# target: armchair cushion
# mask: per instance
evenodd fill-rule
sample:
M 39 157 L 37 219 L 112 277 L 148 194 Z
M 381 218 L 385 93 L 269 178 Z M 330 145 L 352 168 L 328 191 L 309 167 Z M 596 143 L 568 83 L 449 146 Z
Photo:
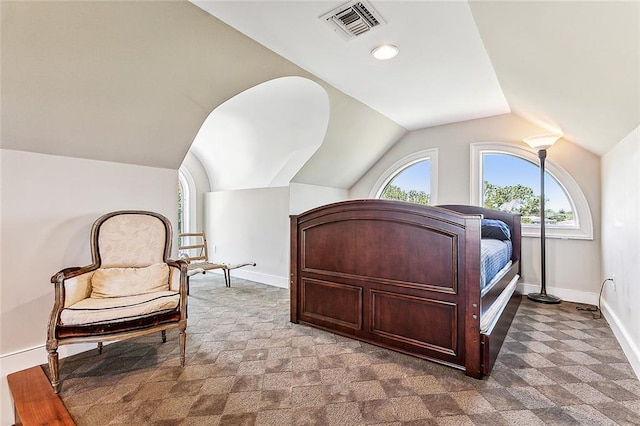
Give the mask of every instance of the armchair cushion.
M 96 270 L 91 279 L 91 298 L 107 298 L 133 296 L 150 293 L 169 290 L 169 268 L 167 264 L 163 263 L 157 263 L 147 267 L 135 268 L 101 268 Z
M 92 271 L 64 280 L 64 286 L 65 296 L 63 309 L 85 298 L 90 297 L 91 291 L 91 281 L 94 271 Z
M 164 223 L 153 216 L 137 214 L 122 214 L 113 216 L 102 223 L 97 243 L 100 255 L 102 267 L 142 267 L 152 264 L 164 262 L 165 249 L 171 244 L 167 242 L 167 236 Z
M 87 298 L 68 307 L 61 312 L 60 318 L 62 325 L 85 325 L 108 321 L 122 321 L 167 310 L 177 309 L 180 299 L 179 292 L 169 291 L 168 290 L 131 296 L 104 298 Z

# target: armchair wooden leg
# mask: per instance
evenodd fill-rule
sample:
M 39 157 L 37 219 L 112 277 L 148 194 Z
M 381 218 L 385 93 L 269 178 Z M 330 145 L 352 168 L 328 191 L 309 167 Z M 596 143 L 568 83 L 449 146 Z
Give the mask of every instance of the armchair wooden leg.
M 163 343 L 166 343 L 167 338 L 166 337 L 166 330 L 162 330 L 161 332 L 162 340 Z
M 98 354 L 102 354 L 103 348 L 103 344 L 102 342 L 98 342 L 97 346 L 98 352 Z
M 48 361 L 50 374 L 50 378 L 51 384 L 55 393 L 59 393 L 59 361 L 57 349 L 58 347 L 57 341 L 53 340 L 48 340 L 46 346 L 48 353 Z
M 183 368 L 185 364 L 186 342 L 186 328 L 181 328 L 179 337 L 180 343 L 180 364 Z

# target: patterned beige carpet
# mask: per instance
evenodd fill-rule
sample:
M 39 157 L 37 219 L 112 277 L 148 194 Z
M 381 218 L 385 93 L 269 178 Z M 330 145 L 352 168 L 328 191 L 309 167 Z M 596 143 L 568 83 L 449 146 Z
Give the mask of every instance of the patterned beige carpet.
M 640 424 L 640 385 L 604 318 L 596 321 L 590 313 L 576 311 L 574 304 L 540 305 L 524 299 L 491 376 L 480 381 L 467 377 L 460 371 L 289 322 L 289 292 L 285 290 L 234 278 L 232 288 L 225 288 L 222 276 L 212 274 L 192 280 L 189 304 L 187 363 L 183 369 L 179 365 L 177 333 L 169 333 L 167 344 L 161 344 L 160 334 L 107 345 L 102 355 L 93 350 L 61 361 L 62 399 L 78 425 L 337 425 L 377 424 L 382 425 L 587 425 Z

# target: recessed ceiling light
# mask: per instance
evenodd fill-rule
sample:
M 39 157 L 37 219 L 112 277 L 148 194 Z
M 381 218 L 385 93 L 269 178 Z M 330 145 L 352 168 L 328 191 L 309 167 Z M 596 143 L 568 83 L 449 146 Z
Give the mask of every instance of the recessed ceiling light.
M 385 44 L 377 47 L 371 52 L 374 57 L 379 60 L 387 60 L 393 58 L 398 55 L 399 51 L 398 47 L 389 44 Z

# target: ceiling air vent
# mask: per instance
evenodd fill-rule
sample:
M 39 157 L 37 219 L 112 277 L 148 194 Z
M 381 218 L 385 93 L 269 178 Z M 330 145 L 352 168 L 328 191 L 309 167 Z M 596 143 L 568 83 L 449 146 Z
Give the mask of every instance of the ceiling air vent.
M 352 1 L 343 5 L 320 17 L 320 19 L 324 20 L 339 34 L 347 40 L 352 39 L 361 35 L 376 27 L 385 23 L 384 19 L 374 10 L 372 6 L 365 1 Z

